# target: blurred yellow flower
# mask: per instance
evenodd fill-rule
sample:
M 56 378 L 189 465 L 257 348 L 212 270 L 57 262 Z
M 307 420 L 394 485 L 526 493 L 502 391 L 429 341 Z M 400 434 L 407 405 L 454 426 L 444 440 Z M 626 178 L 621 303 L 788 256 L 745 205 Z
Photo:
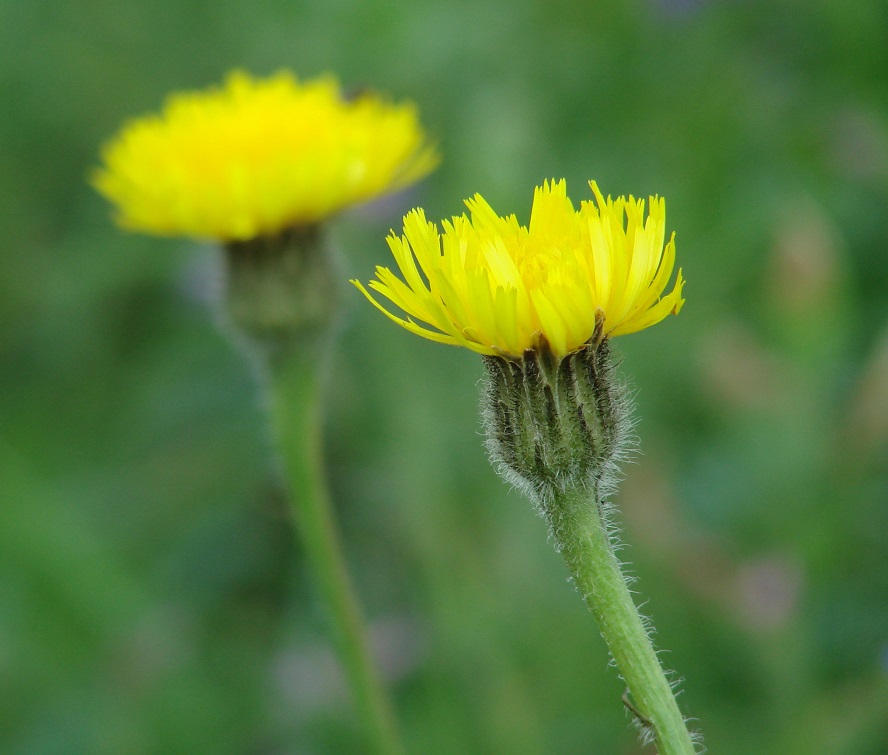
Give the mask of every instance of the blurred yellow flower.
M 131 120 L 102 150 L 104 166 L 94 171 L 91 183 L 117 207 L 117 220 L 123 228 L 163 235 L 181 235 L 224 241 L 245 240 L 319 222 L 344 207 L 407 186 L 429 173 L 439 163 L 437 151 L 427 140 L 413 103 L 394 104 L 374 93 L 362 93 L 352 99 L 344 97 L 335 78 L 329 76 L 302 82 L 285 70 L 263 81 L 235 70 L 221 88 L 173 94 L 167 99 L 162 113 Z
M 599 338 L 621 335 L 647 328 L 681 309 L 683 280 L 680 269 L 671 293 L 662 295 L 672 273 L 675 256 L 674 233 L 665 247 L 665 200 L 651 196 L 647 218 L 644 200 L 603 197 L 595 182 L 590 182 L 596 201 L 583 201 L 576 211 L 567 195 L 564 179 L 536 187 L 529 227 L 520 226 L 514 215 L 499 217 L 479 194 L 466 201 L 470 214 L 443 221 L 443 233 L 417 208 L 404 217 L 404 236 L 390 235 L 387 240 L 406 283 L 385 267 L 379 266 L 369 286 L 408 314 L 406 320 L 384 309 L 359 281 L 352 281 L 386 316 L 413 333 L 438 342 L 463 346 L 485 355 L 520 357 L 528 349 L 547 347 L 560 358 L 580 349 L 596 335 L 596 320 L 603 320 Z

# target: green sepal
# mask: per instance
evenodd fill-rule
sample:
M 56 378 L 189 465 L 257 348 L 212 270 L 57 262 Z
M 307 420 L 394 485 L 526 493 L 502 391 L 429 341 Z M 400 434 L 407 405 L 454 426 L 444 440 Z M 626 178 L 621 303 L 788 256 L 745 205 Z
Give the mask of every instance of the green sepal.
M 225 246 L 227 269 L 225 300 L 227 316 L 234 328 L 254 345 L 261 344 L 274 351 L 317 346 L 318 339 L 326 338 L 336 308 L 338 288 L 332 256 L 319 225 L 288 230 L 276 236 L 262 237 L 242 242 L 231 242 Z
M 499 471 L 511 482 L 526 491 L 540 504 L 551 498 L 554 492 L 580 488 L 610 486 L 616 473 L 616 462 L 626 454 L 631 428 L 631 412 L 625 389 L 616 377 L 608 341 L 592 341 L 582 350 L 558 360 L 544 342 L 539 348 L 526 351 L 521 361 L 495 356 L 483 357 L 488 373 L 482 408 L 489 452 Z

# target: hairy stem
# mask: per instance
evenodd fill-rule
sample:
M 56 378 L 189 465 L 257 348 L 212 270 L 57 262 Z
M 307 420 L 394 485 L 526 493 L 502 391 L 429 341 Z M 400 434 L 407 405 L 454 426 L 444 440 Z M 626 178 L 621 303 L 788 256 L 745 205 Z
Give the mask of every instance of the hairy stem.
M 655 742 L 660 755 L 693 755 L 695 751 L 692 739 L 652 644 L 644 623 L 634 603 L 612 545 L 603 514 L 603 505 L 592 487 L 556 491 L 543 506 L 558 548 L 596 622 L 641 717 L 639 723 Z

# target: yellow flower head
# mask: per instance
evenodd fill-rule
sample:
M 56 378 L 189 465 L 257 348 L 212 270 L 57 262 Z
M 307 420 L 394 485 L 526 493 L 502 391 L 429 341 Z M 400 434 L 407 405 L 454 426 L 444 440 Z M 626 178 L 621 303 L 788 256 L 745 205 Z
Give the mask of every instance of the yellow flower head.
M 302 82 L 286 71 L 261 81 L 241 72 L 231 72 L 222 88 L 172 94 L 161 113 L 132 120 L 102 150 L 104 165 L 92 174 L 92 184 L 116 206 L 121 227 L 162 235 L 181 235 L 225 241 L 244 240 L 316 223 L 346 206 L 407 186 L 429 173 L 438 163 L 437 151 L 428 142 L 412 103 L 394 104 L 371 92 L 345 99 L 336 80 L 330 76 Z
M 418 208 L 404 216 L 404 236 L 391 233 L 387 240 L 405 281 L 381 265 L 368 286 L 407 313 L 406 320 L 384 309 L 359 281 L 352 281 L 384 314 L 409 331 L 437 342 L 464 346 L 478 353 L 519 358 L 527 350 L 547 346 L 559 358 L 583 348 L 592 338 L 623 335 L 654 325 L 671 313 L 677 314 L 685 301 L 681 297 L 683 281 L 680 269 L 671 293 L 663 295 L 675 262 L 674 233 L 665 247 L 665 201 L 651 196 L 647 218 L 644 200 L 603 197 L 595 182 L 590 182 L 596 201 L 583 201 L 577 212 L 567 195 L 564 179 L 536 187 L 529 226 L 520 226 L 514 215 L 499 217 L 479 194 L 465 202 L 471 214 L 442 222 L 443 234 Z

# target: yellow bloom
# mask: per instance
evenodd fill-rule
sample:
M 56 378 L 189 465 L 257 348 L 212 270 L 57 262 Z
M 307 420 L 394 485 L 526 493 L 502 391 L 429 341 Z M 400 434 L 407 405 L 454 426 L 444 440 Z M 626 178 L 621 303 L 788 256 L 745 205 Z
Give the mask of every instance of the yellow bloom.
M 603 197 L 595 181 L 590 183 L 596 202 L 583 201 L 577 212 L 567 196 L 565 180 L 536 187 L 529 227 L 519 225 L 514 215 L 499 217 L 479 194 L 466 201 L 470 214 L 443 221 L 443 233 L 417 208 L 404 217 L 404 236 L 391 233 L 387 240 L 405 281 L 381 265 L 368 286 L 407 313 L 406 320 L 384 309 L 359 281 L 352 281 L 384 314 L 409 331 L 432 340 L 466 347 L 481 354 L 517 357 L 546 343 L 555 355 L 563 357 L 582 348 L 596 333 L 596 320 L 603 320 L 600 338 L 628 334 L 655 324 L 683 306 L 681 269 L 671 292 L 662 296 L 675 264 L 674 232 L 664 250 L 665 200 L 651 196 L 647 218 L 644 200 Z
M 225 241 L 249 239 L 316 223 L 346 206 L 407 186 L 429 173 L 439 161 L 435 148 L 429 145 L 412 103 L 394 104 L 371 92 L 345 100 L 335 79 L 329 76 L 301 83 L 286 71 L 260 81 L 242 72 L 232 72 L 222 88 L 170 95 L 161 114 L 132 120 L 101 150 L 105 166 L 92 173 L 92 184 L 116 206 L 121 227 L 162 235 L 182 235 Z

